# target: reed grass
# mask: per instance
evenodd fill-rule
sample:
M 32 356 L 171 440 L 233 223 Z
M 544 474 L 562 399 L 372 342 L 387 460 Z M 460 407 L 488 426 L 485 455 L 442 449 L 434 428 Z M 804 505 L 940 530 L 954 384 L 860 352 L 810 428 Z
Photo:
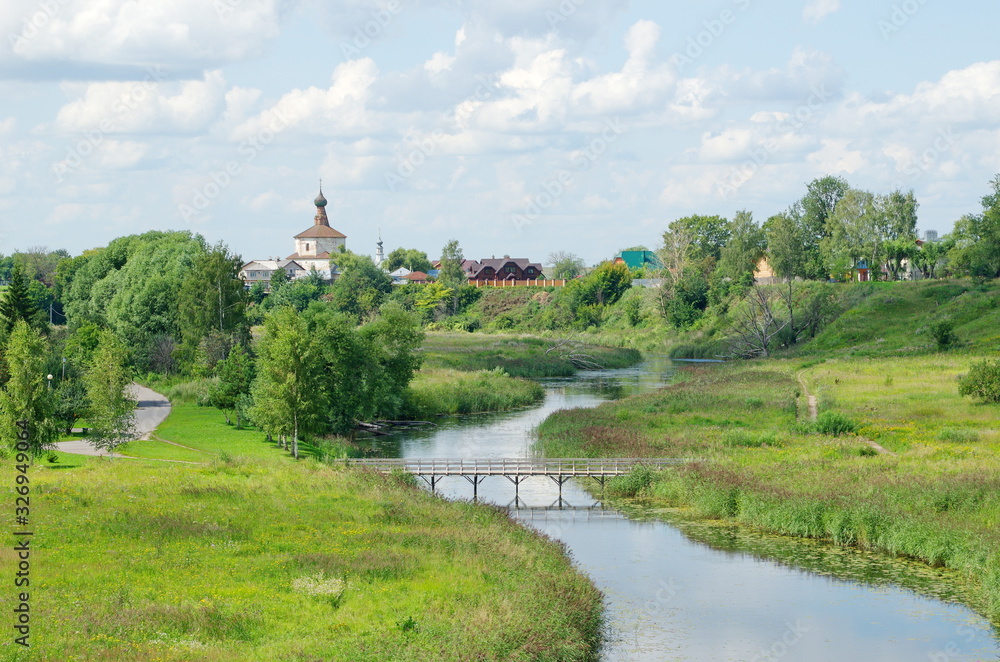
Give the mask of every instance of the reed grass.
M 536 382 L 508 376 L 502 369 L 468 372 L 440 370 L 423 370 L 416 374 L 407 391 L 404 407 L 405 417 L 413 419 L 425 419 L 440 415 L 449 415 L 511 410 L 540 402 L 544 397 L 544 389 Z

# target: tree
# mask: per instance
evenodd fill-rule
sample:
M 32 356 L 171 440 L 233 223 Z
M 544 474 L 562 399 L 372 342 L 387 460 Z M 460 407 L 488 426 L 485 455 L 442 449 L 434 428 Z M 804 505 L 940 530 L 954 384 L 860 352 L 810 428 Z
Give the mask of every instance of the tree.
M 334 283 L 330 291 L 330 300 L 338 310 L 351 315 L 358 321 L 374 317 L 382 303 L 392 291 L 392 280 L 385 272 L 374 264 L 370 257 L 347 252 L 337 259 L 342 273 Z
M 230 254 L 224 244 L 220 243 L 210 249 L 197 255 L 190 270 L 182 282 L 177 296 L 178 310 L 178 322 L 182 343 L 182 351 L 190 362 L 199 344 L 212 333 L 241 340 L 246 336 L 245 317 L 247 298 L 243 280 L 238 276 L 243 261 L 239 256 Z
M 790 212 L 793 218 L 799 217 L 801 225 L 804 250 L 808 256 L 807 265 L 807 278 L 826 278 L 829 274 L 821 249 L 822 242 L 831 235 L 828 220 L 839 203 L 851 188 L 845 179 L 832 176 L 827 176 L 820 179 L 815 179 L 807 185 L 807 192 L 803 198 L 794 205 Z
M 10 448 L 15 448 L 19 441 L 27 442 L 27 453 L 37 458 L 52 447 L 52 442 L 57 438 L 59 426 L 53 414 L 53 399 L 46 375 L 45 365 L 47 358 L 46 343 L 42 336 L 23 319 L 19 319 L 14 324 L 4 356 L 8 378 L 4 387 L 0 392 L 0 441 Z
M 249 397 L 255 374 L 253 361 L 241 345 L 235 345 L 225 359 L 219 363 L 217 369 L 219 381 L 209 392 L 209 404 L 223 411 L 227 424 L 231 424 L 230 412 L 234 413 L 237 429 L 241 428 L 243 407 Z
M 289 283 L 290 280 L 287 271 L 283 268 L 277 268 L 272 272 L 269 280 L 270 290 L 271 294 L 277 293 L 284 286 Z
M 549 261 L 554 265 L 551 278 L 556 279 L 571 279 L 576 277 L 583 273 L 585 266 L 583 259 L 572 253 L 563 251 L 557 251 L 549 255 Z
M 440 261 L 441 263 L 438 281 L 446 286 L 454 288 L 463 285 L 467 282 L 467 276 L 463 268 L 464 256 L 461 248 L 457 240 L 452 239 L 448 241 L 442 250 Z
M 457 240 L 452 239 L 448 241 L 442 250 L 440 271 L 437 281 L 443 285 L 450 288 L 456 293 L 460 287 L 467 283 L 468 277 L 463 267 L 464 257 L 462 250 Z M 451 309 L 452 314 L 457 313 L 458 301 L 457 294 L 453 294 Z
M 685 232 L 692 239 L 688 251 L 688 257 L 694 262 L 702 262 L 709 258 L 715 261 L 719 260 L 722 249 L 729 240 L 731 233 L 729 222 L 725 218 L 718 216 L 712 216 L 693 215 L 678 219 L 671 223 L 669 227 L 672 233 L 678 233 Z
M 748 284 L 752 283 L 753 275 L 759 261 L 765 252 L 766 238 L 764 231 L 754 220 L 750 211 L 742 210 L 737 212 L 733 220 L 730 224 L 730 237 L 726 245 L 722 248 L 716 274 L 724 278 L 730 278 L 735 282 Z
M 788 321 L 779 319 L 775 312 L 776 298 L 771 290 L 765 286 L 755 285 L 748 289 L 743 298 L 743 306 L 733 315 L 733 329 L 736 335 L 736 343 L 731 350 L 734 355 L 743 358 L 770 357 L 772 343 L 775 337 L 788 325 Z
M 252 387 L 253 401 L 250 414 L 255 423 L 270 435 L 290 438 L 292 456 L 298 459 L 298 441 L 301 436 L 307 436 L 322 430 L 329 403 L 323 372 L 323 348 L 307 327 L 305 319 L 291 308 L 280 308 L 266 317 L 264 335 L 259 344 L 255 379 Z
M 829 273 L 842 274 L 855 268 L 860 261 L 866 261 L 873 279 L 877 278 L 884 256 L 884 243 L 888 239 L 887 218 L 879 199 L 870 192 L 851 189 L 841 198 L 833 212 L 827 220 L 829 236 L 820 241 Z
M 415 249 L 408 249 L 400 247 L 390 252 L 382 266 L 386 271 L 391 272 L 402 267 L 404 267 L 410 271 L 418 271 L 426 273 L 432 269 L 431 263 L 428 258 L 426 253 Z
M 366 354 L 369 372 L 364 381 L 364 396 L 362 400 L 365 406 L 358 417 L 365 421 L 374 418 L 395 418 L 403 408 L 404 395 L 414 373 L 420 366 L 422 359 L 417 350 L 423 342 L 424 334 L 417 318 L 397 305 L 387 304 L 377 319 L 361 328 L 358 333 L 360 344 Z
M 1000 277 L 1000 174 L 990 182 L 994 192 L 982 198 L 983 211 L 979 214 L 969 214 L 956 222 L 952 237 L 955 241 L 955 246 L 949 254 L 949 258 L 957 273 L 977 278 L 990 279 Z
M 42 325 L 40 312 L 32 303 L 27 278 L 23 275 L 20 265 L 15 262 L 11 272 L 8 287 L 0 299 L 0 329 L 6 334 L 11 332 L 18 321 L 24 321 L 33 327 L 38 328 Z
M 266 297 L 267 293 L 267 288 L 263 281 L 255 281 L 251 286 L 248 295 L 249 301 L 256 305 L 260 305 Z
M 810 256 L 807 254 L 805 232 L 792 213 L 787 212 L 770 217 L 765 224 L 765 229 L 768 261 L 775 275 L 790 282 L 797 278 L 806 278 L 808 274 Z
M 112 457 L 116 448 L 135 438 L 135 411 L 137 403 L 130 391 L 131 375 L 123 359 L 127 352 L 119 339 L 110 330 L 103 330 L 90 364 L 84 374 L 83 379 L 89 404 L 88 420 L 91 426 L 89 441 L 95 448 L 107 450 Z
M 971 365 L 968 373 L 959 379 L 959 394 L 963 396 L 974 396 L 987 403 L 1000 404 L 1000 360 L 985 360 L 975 362 Z

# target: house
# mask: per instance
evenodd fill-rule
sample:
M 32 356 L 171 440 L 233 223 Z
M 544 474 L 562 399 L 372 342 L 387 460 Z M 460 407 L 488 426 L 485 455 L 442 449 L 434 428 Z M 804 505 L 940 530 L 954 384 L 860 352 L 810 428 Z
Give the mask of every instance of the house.
M 464 260 L 462 266 L 471 284 L 486 283 L 490 281 L 534 281 L 544 278 L 541 264 L 531 262 L 526 258 L 511 258 L 505 255 L 502 259 L 492 258 L 479 261 L 473 260 Z
M 278 268 L 284 268 L 292 280 L 306 277 L 314 268 L 327 282 L 332 282 L 339 273 L 331 263 L 331 258 L 336 256 L 346 245 L 346 235 L 330 226 L 326 210 L 328 202 L 324 196 L 321 188 L 314 202 L 316 209 L 312 227 L 294 236 L 295 252 L 283 260 L 276 259 L 255 260 L 243 265 L 239 274 L 249 288 L 254 282 L 269 282 L 271 273 Z
M 274 272 L 279 268 L 285 270 L 289 280 L 293 280 L 308 275 L 308 270 L 298 263 L 291 260 L 281 260 L 276 258 L 268 260 L 254 260 L 242 266 L 240 276 L 244 281 L 247 288 L 251 287 L 254 283 L 261 282 L 268 285 Z
M 664 265 L 657 254 L 653 251 L 645 250 L 632 250 L 630 251 L 622 251 L 615 255 L 613 262 L 616 264 L 624 263 L 631 270 L 648 268 L 653 269 L 662 269 Z
M 418 271 L 409 272 L 405 277 L 410 283 L 421 284 L 427 283 L 429 277 L 426 273 Z
M 764 285 L 777 283 L 780 279 L 775 274 L 768 260 L 767 256 L 762 256 L 757 262 L 753 275 L 755 283 Z
M 401 267 L 387 274 L 392 280 L 392 285 L 399 285 L 408 283 L 409 281 L 406 277 L 412 272 L 404 267 Z

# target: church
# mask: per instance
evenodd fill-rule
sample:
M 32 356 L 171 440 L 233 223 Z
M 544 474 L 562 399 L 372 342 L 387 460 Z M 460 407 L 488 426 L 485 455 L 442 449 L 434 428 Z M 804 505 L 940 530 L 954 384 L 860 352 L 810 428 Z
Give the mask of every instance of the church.
M 322 186 L 314 202 L 316 210 L 312 226 L 295 236 L 295 252 L 284 259 L 279 258 L 255 260 L 243 265 L 239 274 L 248 288 L 257 282 L 269 283 L 272 273 L 280 268 L 285 270 L 290 280 L 306 277 L 314 268 L 327 282 L 332 282 L 337 274 L 335 268 L 331 270 L 330 259 L 346 247 L 346 235 L 331 227 L 326 210 L 328 202 L 323 195 Z

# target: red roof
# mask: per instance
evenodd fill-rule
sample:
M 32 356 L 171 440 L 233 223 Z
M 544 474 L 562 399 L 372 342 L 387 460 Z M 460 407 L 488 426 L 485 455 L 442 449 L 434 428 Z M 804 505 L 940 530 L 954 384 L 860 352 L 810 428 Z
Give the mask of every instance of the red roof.
M 346 235 L 326 225 L 315 225 L 295 236 L 296 239 L 303 238 L 346 238 Z

